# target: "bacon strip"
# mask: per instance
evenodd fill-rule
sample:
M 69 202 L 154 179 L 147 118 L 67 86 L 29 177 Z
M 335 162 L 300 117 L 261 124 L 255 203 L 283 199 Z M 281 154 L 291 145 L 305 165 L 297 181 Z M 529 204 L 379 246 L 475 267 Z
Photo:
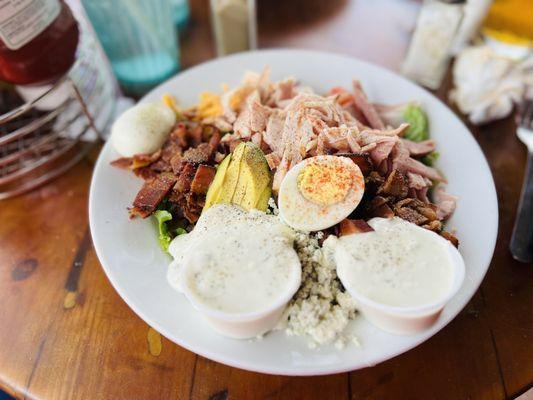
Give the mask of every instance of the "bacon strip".
M 368 223 L 363 220 L 359 219 L 353 220 L 348 219 L 344 219 L 344 220 L 340 222 L 339 229 L 339 236 L 343 236 L 352 234 L 369 232 L 374 230 Z
M 443 231 L 442 233 L 441 231 L 441 236 L 448 240 L 449 241 L 457 248 L 459 247 L 459 241 L 457 237 L 453 234 L 452 233 L 447 231 Z
M 123 157 L 113 161 L 110 164 L 116 167 L 124 169 L 132 169 L 132 170 L 144 167 L 149 165 L 157 161 L 161 156 L 161 149 L 151 154 L 137 154 L 132 157 Z
M 358 165 L 363 175 L 366 176 L 373 170 L 373 166 L 369 155 L 364 153 L 337 153 L 336 155 L 345 157 L 349 158 L 357 165 Z
M 115 160 L 110 163 L 111 165 L 122 169 L 132 169 L 132 165 L 133 161 L 131 157 L 122 157 Z
M 403 174 L 397 170 L 393 170 L 386 179 L 383 185 L 379 189 L 377 194 L 390 195 L 402 198 L 407 196 L 409 187 L 408 185 L 408 181 L 404 174 Z
M 216 168 L 209 166 L 204 165 L 200 165 L 197 170 L 192 181 L 190 186 L 191 192 L 198 194 L 206 194 L 208 190 L 210 185 L 214 178 L 216 173 Z
M 179 174 L 175 185 L 173 190 L 179 192 L 185 193 L 190 191 L 192 182 L 196 173 L 197 167 L 196 165 L 190 162 L 183 162 L 182 167 Z
M 153 213 L 157 207 L 174 185 L 177 179 L 172 173 L 161 173 L 153 179 L 146 181 L 141 189 L 138 193 L 133 203 L 133 207 L 130 211 L 130 217 L 140 216 L 140 217 L 145 218 Z

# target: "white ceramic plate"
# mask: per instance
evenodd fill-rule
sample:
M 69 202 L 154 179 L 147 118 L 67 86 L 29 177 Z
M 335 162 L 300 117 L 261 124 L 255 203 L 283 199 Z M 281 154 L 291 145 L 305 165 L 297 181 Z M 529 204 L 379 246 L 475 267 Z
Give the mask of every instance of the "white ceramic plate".
M 351 58 L 319 52 L 288 50 L 271 50 L 239 54 L 209 62 L 183 72 L 152 91 L 142 101 L 158 101 L 164 93 L 173 93 L 182 105 L 191 105 L 197 102 L 199 92 L 219 91 L 222 83 L 237 85 L 246 69 L 260 71 L 267 65 L 271 67 L 273 80 L 293 75 L 320 93 L 324 93 L 334 86 L 351 87 L 352 78 L 360 79 L 370 99 L 376 102 L 395 103 L 416 99 L 422 102 L 429 114 L 432 137 L 437 140 L 441 156 L 438 164 L 449 180 L 448 192 L 461 196 L 457 210 L 447 229 L 456 229 L 461 243 L 460 250 L 466 262 L 466 279 L 460 291 L 445 308 L 439 320 L 430 330 L 411 336 L 395 336 L 378 330 L 359 316 L 349 328 L 359 337 L 361 346 L 350 345 L 341 351 L 330 345 L 310 350 L 305 339 L 298 337 L 288 337 L 281 331 L 270 333 L 261 340 L 242 341 L 224 338 L 215 333 L 180 293 L 173 290 L 166 282 L 166 270 L 171 258 L 160 250 L 156 237 L 156 227 L 152 220 L 129 220 L 127 210 L 143 182 L 129 172 L 112 167 L 108 164 L 118 156 L 109 143 L 104 146 L 95 168 L 90 193 L 90 225 L 96 252 L 110 281 L 127 304 L 146 322 L 175 343 L 212 360 L 240 368 L 267 373 L 290 375 L 310 375 L 336 373 L 371 366 L 409 350 L 431 337 L 455 317 L 471 298 L 483 279 L 491 259 L 497 235 L 498 213 L 496 192 L 488 165 L 476 141 L 456 116 L 434 96 L 405 79 L 385 69 Z

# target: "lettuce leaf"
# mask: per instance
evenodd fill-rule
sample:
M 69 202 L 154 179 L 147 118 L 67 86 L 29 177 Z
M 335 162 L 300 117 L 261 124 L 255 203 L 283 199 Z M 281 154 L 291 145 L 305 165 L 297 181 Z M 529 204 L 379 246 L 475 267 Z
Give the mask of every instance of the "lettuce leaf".
M 183 228 L 180 227 L 175 230 L 176 236 L 178 235 L 185 234 L 188 232 Z
M 158 231 L 159 233 L 158 238 L 160 246 L 164 251 L 168 251 L 168 247 L 172 239 L 167 226 L 166 222 L 171 221 L 172 219 L 172 214 L 165 210 L 158 210 L 154 212 L 154 217 L 156 218 L 158 226 Z
M 180 227 L 173 230 L 169 230 L 169 225 L 173 218 L 171 213 L 169 211 L 162 209 L 158 209 L 153 215 L 157 221 L 158 227 L 158 238 L 160 246 L 165 252 L 168 252 L 168 248 L 171 241 L 177 236 L 182 234 L 186 234 L 187 232 L 184 228 Z
M 429 125 L 427 115 L 423 109 L 418 105 L 413 104 L 409 104 L 403 111 L 403 120 L 411 125 L 406 132 L 403 138 L 417 142 L 429 139 Z
M 440 155 L 440 153 L 436 151 L 434 151 L 430 153 L 422 158 L 421 160 L 424 164 L 428 166 L 433 167 L 435 163 L 438 159 Z

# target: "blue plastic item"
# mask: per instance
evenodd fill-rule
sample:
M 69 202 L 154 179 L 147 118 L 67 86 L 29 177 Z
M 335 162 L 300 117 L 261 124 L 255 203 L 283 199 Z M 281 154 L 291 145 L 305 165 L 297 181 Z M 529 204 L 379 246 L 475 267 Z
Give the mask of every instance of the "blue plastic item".
M 111 62 L 113 70 L 120 84 L 127 93 L 135 95 L 142 95 L 153 87 L 175 74 L 179 69 L 178 36 L 173 14 L 173 3 L 177 0 L 82 0 L 84 6 L 88 16 L 107 55 Z
M 172 10 L 174 23 L 175 23 L 179 31 L 181 31 L 187 26 L 190 16 L 189 4 L 187 0 L 171 0 L 172 4 Z

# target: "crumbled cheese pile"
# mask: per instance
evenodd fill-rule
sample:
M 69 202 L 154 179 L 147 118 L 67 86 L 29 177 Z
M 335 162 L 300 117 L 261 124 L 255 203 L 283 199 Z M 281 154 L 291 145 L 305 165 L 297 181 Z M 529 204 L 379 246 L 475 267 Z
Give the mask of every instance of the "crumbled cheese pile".
M 356 337 L 350 337 L 343 332 L 348 324 L 356 315 L 356 307 L 353 298 L 345 291 L 337 277 L 335 266 L 333 262 L 331 252 L 320 247 L 319 241 L 323 236 L 322 231 L 314 235 L 300 232 L 296 233 L 295 247 L 302 264 L 302 285 L 291 301 L 284 314 L 281 328 L 285 328 L 288 335 L 308 336 L 310 340 L 309 344 L 311 348 L 320 345 L 334 343 L 337 348 L 343 348 L 349 339 L 357 342 Z
M 354 344 L 359 345 L 357 337 L 349 335 L 344 332 L 348 324 L 355 316 L 357 312 L 355 302 L 351 296 L 345 291 L 337 277 L 332 251 L 321 247 L 319 241 L 324 237 L 322 232 L 312 234 L 301 232 L 296 232 L 295 239 L 295 247 L 302 265 L 302 284 L 284 312 L 277 329 L 285 329 L 288 335 L 306 336 L 310 339 L 309 346 L 314 348 L 320 345 L 333 343 L 339 349 L 344 348 L 347 342 L 351 340 Z M 277 216 L 279 212 L 274 199 L 270 198 L 268 204 L 269 208 L 267 212 Z

